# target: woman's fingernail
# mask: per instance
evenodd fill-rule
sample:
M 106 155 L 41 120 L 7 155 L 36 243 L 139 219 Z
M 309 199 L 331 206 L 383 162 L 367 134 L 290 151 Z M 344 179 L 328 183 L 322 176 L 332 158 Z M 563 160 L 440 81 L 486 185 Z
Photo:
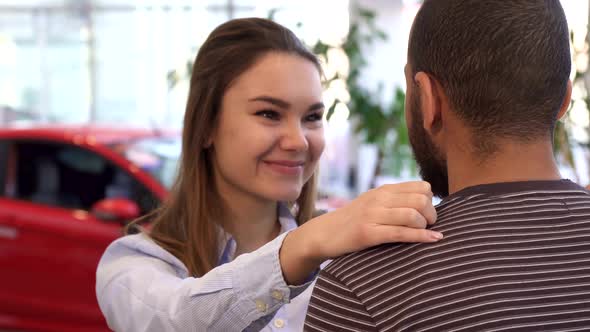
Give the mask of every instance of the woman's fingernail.
M 434 239 L 439 240 L 441 240 L 443 238 L 443 234 L 439 232 L 433 231 L 431 231 L 431 235 Z

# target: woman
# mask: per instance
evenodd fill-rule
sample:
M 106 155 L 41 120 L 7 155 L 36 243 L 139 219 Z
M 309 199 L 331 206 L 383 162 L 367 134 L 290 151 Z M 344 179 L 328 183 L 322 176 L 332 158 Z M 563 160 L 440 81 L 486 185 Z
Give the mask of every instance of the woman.
M 337 256 L 386 242 L 403 241 L 434 242 L 441 238 L 441 234 L 423 229 L 436 220 L 429 184 L 421 182 L 385 186 L 365 193 L 342 209 L 313 218 L 317 164 L 324 147 L 322 120 L 324 110 L 319 63 L 291 31 L 271 21 L 253 18 L 229 21 L 214 30 L 199 50 L 193 70 L 184 122 L 182 154 L 178 178 L 168 200 L 154 216 L 151 232 L 122 237 L 108 247 L 98 267 L 96 292 L 100 306 L 110 327 L 117 331 L 227 331 L 284 329 L 294 331 L 301 330 L 310 293 L 309 285 L 323 261 Z

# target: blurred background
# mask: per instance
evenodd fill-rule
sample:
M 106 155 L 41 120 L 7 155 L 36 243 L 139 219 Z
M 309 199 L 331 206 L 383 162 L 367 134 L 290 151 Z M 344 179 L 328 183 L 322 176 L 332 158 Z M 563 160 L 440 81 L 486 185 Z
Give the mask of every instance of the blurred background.
M 211 30 L 228 19 L 253 16 L 270 18 L 292 29 L 321 59 L 326 75 L 324 103 L 330 107 L 326 115 L 326 149 L 321 161 L 319 208 L 334 209 L 365 190 L 384 183 L 418 179 L 408 140 L 404 117 L 406 47 L 411 24 L 421 2 L 416 0 L 0 0 L 0 196 L 0 330 L 101 331 L 107 330 L 94 298 L 94 273 L 105 246 L 121 235 L 122 224 L 150 211 L 164 199 L 174 177 L 180 146 L 178 137 L 187 96 L 189 76 L 197 50 Z M 588 19 L 589 7 L 587 0 L 561 0 L 571 29 L 574 91 L 570 112 L 558 126 L 555 138 L 556 154 L 563 176 L 583 185 L 589 184 L 590 90 Z
M 53 123 L 68 124 L 124 124 L 147 127 L 181 128 L 188 86 L 188 69 L 199 46 L 214 27 L 231 18 L 255 16 L 270 17 L 293 30 L 311 47 L 323 45 L 315 50 L 325 61 L 329 78 L 336 78 L 327 84 L 326 99 L 331 106 L 336 102 L 328 124 L 329 145 L 323 161 L 321 188 L 324 193 L 350 197 L 380 182 L 417 177 L 403 130 L 403 121 L 398 124 L 402 94 L 396 94 L 396 88 L 404 88 L 403 70 L 408 33 L 420 0 L 327 0 L 323 1 L 247 0 L 0 0 L 0 125 L 12 125 Z M 586 29 L 588 18 L 588 3 L 581 0 L 562 0 L 574 37 L 576 72 L 580 72 L 572 111 L 564 126 L 568 136 L 559 147 L 567 150 L 562 162 L 568 176 L 584 183 L 588 182 L 587 154 L 585 150 L 588 139 L 588 118 L 585 73 L 588 63 Z M 375 128 L 384 119 L 390 119 L 389 128 Z M 351 34 L 350 26 L 360 26 L 361 32 Z M 356 42 L 362 49 L 342 48 Z M 357 101 L 359 90 L 365 99 Z M 352 71 L 356 77 L 348 79 Z M 368 111 L 372 107 L 381 109 Z
M 328 124 L 329 145 L 323 160 L 321 188 L 324 193 L 349 197 L 391 177 L 404 179 L 417 177 L 403 132 L 403 121 L 391 116 L 390 128 L 372 128 L 379 123 L 391 113 L 402 111 L 394 105 L 404 94 L 396 94 L 395 89 L 404 87 L 403 72 L 408 34 L 413 17 L 419 6 L 420 0 L 328 0 L 324 1 L 296 0 L 64 0 L 0 0 L 0 125 L 59 123 L 126 124 L 145 127 L 181 128 L 188 86 L 188 70 L 199 46 L 214 27 L 231 18 L 255 16 L 270 17 L 293 30 L 311 47 L 325 44 L 315 50 L 327 63 L 327 73 L 336 78 L 327 85 L 326 98 L 330 105 L 336 102 Z M 587 156 L 584 147 L 588 140 L 588 116 L 584 78 L 580 79 L 575 92 L 573 108 L 565 127 L 569 138 L 563 142 L 574 154 L 562 160 L 568 176 L 584 183 L 588 182 Z M 580 0 L 562 0 L 573 33 L 576 58 L 574 72 L 585 72 L 588 64 L 586 29 L 588 18 L 587 2 Z M 366 101 L 351 100 L 350 89 L 366 94 Z M 347 42 L 358 43 L 362 50 L 352 50 L 343 48 Z M 360 26 L 363 35 L 351 35 L 350 26 Z M 382 107 L 371 114 L 361 114 L 371 107 Z M 347 80 L 350 71 L 359 76 Z

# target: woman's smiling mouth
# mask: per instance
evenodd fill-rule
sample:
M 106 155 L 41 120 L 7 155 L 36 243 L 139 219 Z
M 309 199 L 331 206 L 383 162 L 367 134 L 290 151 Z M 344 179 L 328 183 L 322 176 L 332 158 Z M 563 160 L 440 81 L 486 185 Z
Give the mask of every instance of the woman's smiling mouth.
M 264 160 L 263 163 L 267 165 L 271 169 L 276 172 L 285 175 L 293 175 L 293 176 L 302 174 L 304 169 L 305 161 L 277 160 Z

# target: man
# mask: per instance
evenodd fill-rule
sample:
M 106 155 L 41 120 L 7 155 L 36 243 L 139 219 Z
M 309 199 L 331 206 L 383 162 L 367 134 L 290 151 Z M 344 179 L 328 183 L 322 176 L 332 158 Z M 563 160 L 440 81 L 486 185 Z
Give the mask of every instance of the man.
M 561 178 L 552 153 L 552 140 L 555 123 L 567 110 L 571 96 L 569 35 L 565 16 L 558 0 L 426 0 L 413 23 L 405 71 L 407 82 L 406 119 L 415 156 L 423 178 L 431 183 L 433 194 L 444 198 L 437 207 L 438 221 L 432 228 L 444 233 L 445 238 L 437 244 L 402 244 L 384 245 L 339 258 L 322 271 L 315 287 L 306 321 L 306 331 L 442 331 L 459 330 L 482 331 L 553 331 L 590 330 L 590 195 L 585 189 Z

